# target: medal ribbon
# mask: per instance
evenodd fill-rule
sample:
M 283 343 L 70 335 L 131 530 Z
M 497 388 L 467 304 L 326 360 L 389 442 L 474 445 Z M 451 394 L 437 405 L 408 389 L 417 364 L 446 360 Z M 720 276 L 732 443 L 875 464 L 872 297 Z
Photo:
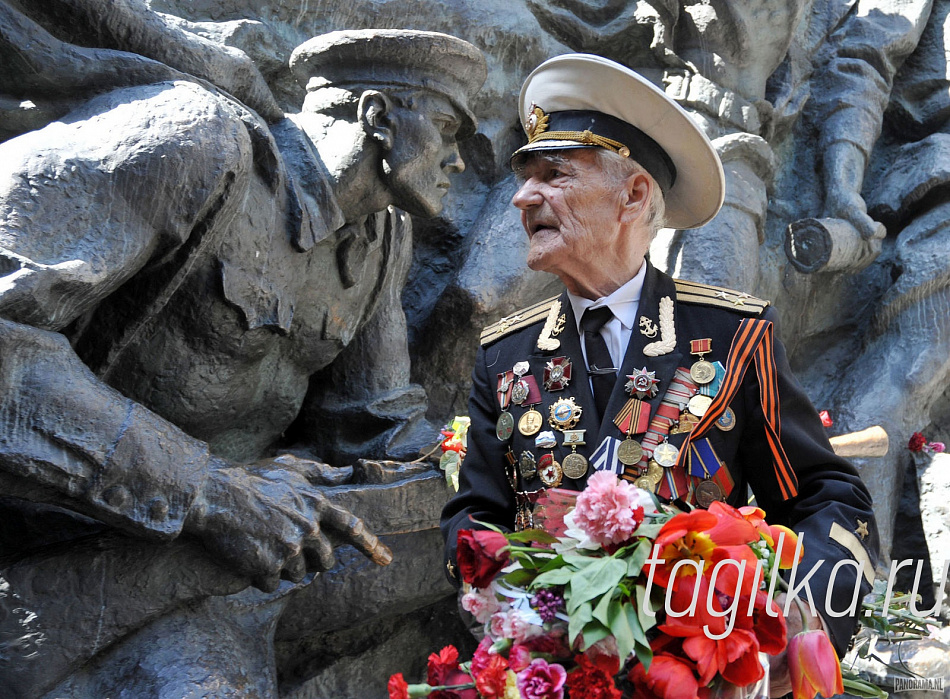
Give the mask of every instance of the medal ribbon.
M 507 409 L 509 405 L 514 384 L 514 371 L 507 371 L 497 374 L 498 380 L 496 393 L 497 393 L 500 407 L 503 412 Z
M 787 500 L 797 495 L 798 481 L 780 441 L 781 431 L 779 397 L 774 352 L 773 324 L 767 320 L 746 318 L 742 321 L 732 343 L 726 363 L 726 374 L 718 393 L 702 418 L 687 438 L 680 452 L 678 467 L 694 439 L 698 439 L 710 429 L 724 412 L 739 389 L 748 368 L 754 359 L 760 386 L 760 402 L 765 418 L 764 429 L 771 453 L 776 479 L 783 499 Z
M 668 434 L 672 424 L 678 420 L 680 413 L 679 406 L 686 403 L 696 392 L 697 386 L 690 377 L 688 368 L 678 367 L 668 389 L 642 442 L 644 456 L 639 465 L 642 469 L 647 465 L 655 448 Z M 675 500 L 688 491 L 688 480 L 684 470 L 675 466 L 664 470 L 664 478 L 660 485 L 659 495 Z
M 639 434 L 648 430 L 650 422 L 650 404 L 635 398 L 630 398 L 614 419 L 614 424 L 626 435 Z

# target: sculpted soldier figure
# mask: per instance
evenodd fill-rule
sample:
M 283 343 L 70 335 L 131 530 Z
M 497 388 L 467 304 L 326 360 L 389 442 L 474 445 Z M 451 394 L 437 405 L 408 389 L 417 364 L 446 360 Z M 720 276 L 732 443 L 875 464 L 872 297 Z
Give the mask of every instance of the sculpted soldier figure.
M 226 632 L 193 620 L 240 612 L 213 598 L 253 585 L 266 592 L 333 564 L 328 527 L 381 564 L 390 554 L 351 513 L 333 504 L 314 483 L 337 483 L 340 475 L 318 461 L 274 454 L 295 421 L 298 440 L 341 415 L 352 421 L 360 406 L 371 416 L 355 426 L 376 455 L 410 453 L 423 443 L 417 420 L 426 405 L 420 388 L 409 386 L 405 326 L 399 299 L 412 254 L 409 214 L 437 215 L 451 175 L 464 167 L 455 142 L 476 128 L 467 102 L 485 79 L 484 59 L 472 45 L 444 34 L 394 31 L 334 32 L 297 47 L 290 65 L 307 94 L 303 109 L 270 127 L 235 99 L 191 82 L 163 82 L 104 93 L 44 128 L 0 145 L 0 320 L 0 583 L 0 639 L 16 639 L 13 653 L 0 654 L 0 684 L 6 696 L 104 696 L 118 691 L 96 675 L 134 632 L 142 650 L 129 654 L 128 681 L 176 694 L 176 683 L 224 695 L 259 696 L 276 693 L 268 636 L 280 606 L 259 592 L 243 596 L 244 648 L 256 661 L 207 655 L 199 672 L 167 670 L 188 660 L 166 636 Z M 182 627 L 165 620 L 188 603 Z M 337 455 L 360 447 L 323 443 Z M 163 646 L 164 660 L 147 660 Z
M 459 494 L 446 505 L 442 519 L 448 575 L 454 578 L 457 532 L 481 521 L 512 529 L 532 524 L 532 504 L 546 488 L 583 489 L 593 470 L 608 470 L 684 508 L 707 507 L 716 500 L 744 506 L 750 490 L 770 518 L 801 533 L 804 547 L 803 572 L 815 570 L 809 582 L 819 614 L 809 623 L 826 629 L 840 655 L 847 648 L 854 625 L 855 590 L 869 591 L 878 544 L 870 497 L 854 468 L 833 453 L 816 412 L 791 373 L 783 345 L 774 339 L 776 314 L 769 303 L 744 293 L 670 278 L 653 267 L 644 257 L 658 227 L 694 228 L 708 223 L 722 206 L 724 179 L 719 159 L 710 141 L 675 102 L 637 73 L 599 56 L 571 54 L 548 60 L 527 77 L 518 106 L 529 141 L 511 159 L 521 185 L 513 199 L 529 239 L 528 266 L 557 275 L 566 288 L 561 295 L 515 313 L 483 330 L 475 364 L 466 459 L 461 469 Z M 775 657 L 772 666 L 772 697 L 791 690 L 784 658 Z M 788 619 L 791 634 L 801 620 L 795 612 Z

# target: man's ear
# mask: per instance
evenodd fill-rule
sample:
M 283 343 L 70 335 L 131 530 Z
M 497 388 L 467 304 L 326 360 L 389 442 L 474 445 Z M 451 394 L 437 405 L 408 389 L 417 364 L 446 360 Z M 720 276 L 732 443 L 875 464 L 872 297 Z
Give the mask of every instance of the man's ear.
M 628 177 L 625 183 L 622 217 L 630 221 L 635 220 L 647 211 L 652 193 L 651 187 L 656 186 L 654 182 L 641 171 Z
M 381 92 L 374 90 L 366 90 L 361 95 L 358 107 L 358 116 L 361 127 L 367 136 L 377 142 L 386 150 L 391 150 L 395 134 L 392 116 L 392 101 L 388 96 Z

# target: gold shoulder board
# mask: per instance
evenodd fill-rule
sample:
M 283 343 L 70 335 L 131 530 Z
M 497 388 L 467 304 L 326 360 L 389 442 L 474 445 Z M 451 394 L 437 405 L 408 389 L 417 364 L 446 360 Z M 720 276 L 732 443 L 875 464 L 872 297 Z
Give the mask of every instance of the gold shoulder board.
M 674 279 L 678 302 L 689 303 L 724 308 L 748 315 L 756 316 L 761 314 L 771 303 L 766 300 L 760 299 L 745 293 L 724 288 L 678 279 Z
M 553 303 L 560 298 L 556 296 L 515 312 L 484 328 L 480 336 L 480 345 L 485 346 L 517 330 L 545 320 Z

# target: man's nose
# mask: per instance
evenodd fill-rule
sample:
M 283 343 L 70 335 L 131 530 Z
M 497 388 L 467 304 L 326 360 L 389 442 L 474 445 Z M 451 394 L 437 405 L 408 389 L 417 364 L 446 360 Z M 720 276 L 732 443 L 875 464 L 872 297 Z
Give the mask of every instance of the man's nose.
M 512 205 L 522 210 L 526 210 L 532 207 L 537 206 L 541 203 L 542 199 L 539 192 L 538 183 L 535 178 L 529 178 L 523 182 L 511 200 Z
M 447 172 L 456 173 L 462 173 L 465 169 L 465 164 L 459 152 L 457 144 L 454 144 L 451 148 L 448 154 L 442 161 L 442 169 Z

